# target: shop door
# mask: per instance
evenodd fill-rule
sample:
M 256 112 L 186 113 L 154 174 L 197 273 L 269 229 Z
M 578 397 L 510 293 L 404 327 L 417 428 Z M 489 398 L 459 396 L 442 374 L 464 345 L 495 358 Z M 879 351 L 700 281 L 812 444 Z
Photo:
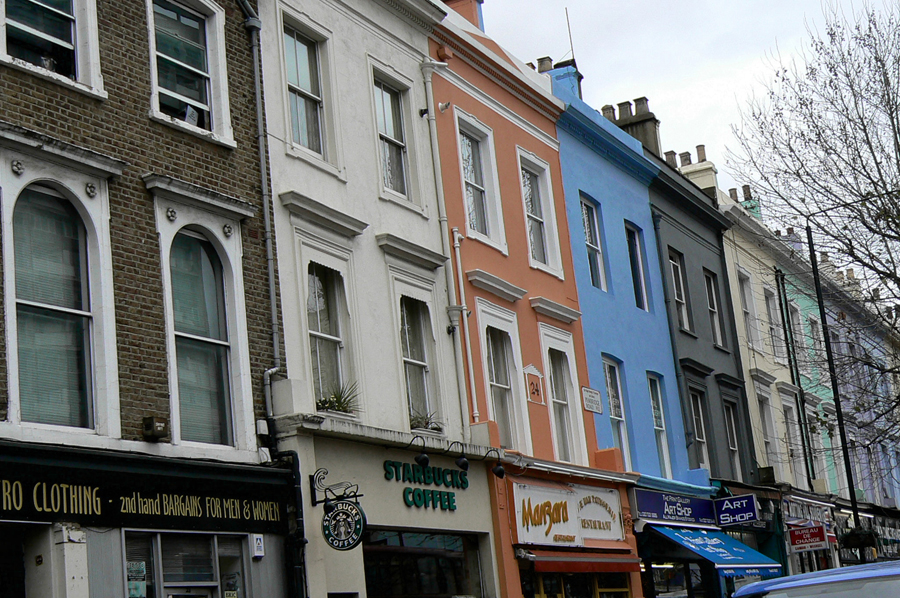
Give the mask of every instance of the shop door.
M 630 598 L 631 594 L 629 587 L 627 574 L 621 573 L 543 573 L 537 575 L 534 598 Z
M 44 531 L 43 526 L 30 526 L 7 524 L 0 524 L 0 598 L 25 598 L 26 594 L 25 575 L 25 543 L 29 528 L 39 528 Z

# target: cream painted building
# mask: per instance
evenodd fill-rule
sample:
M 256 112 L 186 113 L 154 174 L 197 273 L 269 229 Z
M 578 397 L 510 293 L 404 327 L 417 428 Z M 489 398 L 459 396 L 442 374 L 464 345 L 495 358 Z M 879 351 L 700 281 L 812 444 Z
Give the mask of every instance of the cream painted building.
M 450 248 L 440 206 L 424 73 L 434 63 L 428 56 L 428 34 L 446 15 L 447 7 L 431 0 L 271 0 L 260 3 L 269 152 L 286 359 L 285 368 L 272 383 L 272 402 L 279 449 L 298 452 L 304 481 L 305 556 L 309 595 L 367 595 L 367 583 L 412 583 L 428 594 L 443 575 L 453 595 L 498 596 L 487 471 L 497 460 L 483 461 L 486 447 L 469 444 L 467 402 L 462 376 L 457 309 L 451 306 L 455 292 L 448 259 Z M 368 516 L 360 546 L 352 548 L 353 519 L 334 516 L 338 498 L 353 496 Z M 414 570 L 394 571 L 401 560 Z M 472 466 L 454 461 L 465 453 Z M 409 560 L 411 547 L 417 548 L 414 567 Z M 431 456 L 427 467 L 419 453 Z

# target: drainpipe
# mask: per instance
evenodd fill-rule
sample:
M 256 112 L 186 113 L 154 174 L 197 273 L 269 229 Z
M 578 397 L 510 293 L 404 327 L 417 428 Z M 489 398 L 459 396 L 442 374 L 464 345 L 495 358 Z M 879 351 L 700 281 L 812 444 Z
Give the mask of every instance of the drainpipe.
M 254 9 L 247 0 L 238 0 L 246 19 L 244 25 L 250 33 L 251 41 L 257 121 L 257 134 L 259 158 L 261 195 L 263 204 L 263 209 L 267 267 L 273 361 L 273 366 L 265 371 L 263 376 L 267 427 L 269 448 L 274 448 L 274 414 L 272 401 L 271 376 L 281 369 L 280 340 L 277 305 L 271 215 L 269 204 L 271 198 L 267 175 L 267 142 L 261 82 L 261 59 L 260 34 L 262 23 Z M 305 545 L 309 541 L 305 538 L 299 456 L 295 451 L 275 451 L 274 458 L 290 457 L 294 495 L 294 505 L 297 529 L 285 538 L 286 569 L 289 577 L 289 587 L 293 589 L 292 594 L 298 598 L 309 597 L 305 558 Z
M 261 193 L 263 205 L 264 229 L 270 305 L 270 319 L 273 357 L 273 366 L 264 372 L 264 387 L 267 422 L 270 434 L 274 432 L 271 384 L 271 376 L 281 369 L 280 340 L 276 292 L 274 254 L 272 238 L 272 227 L 270 205 L 271 196 L 267 176 L 267 141 L 261 83 L 261 67 L 260 40 L 261 20 L 247 0 L 238 0 L 246 17 L 245 28 L 250 32 L 251 38 L 254 83 L 257 118 L 257 137 L 258 143 Z
M 690 450 L 694 442 L 693 422 L 688 414 L 692 408 L 681 365 L 676 340 L 676 330 L 674 324 L 674 320 L 671 316 L 671 299 L 666 282 L 668 278 L 665 265 L 669 261 L 664 252 L 660 229 L 660 223 L 662 216 L 658 211 L 652 209 L 652 216 L 654 231 L 658 253 L 658 258 L 662 279 L 662 287 L 670 336 L 671 349 L 674 360 L 677 384 L 682 401 L 682 417 L 686 432 L 691 429 L 690 442 L 686 444 L 686 448 Z M 688 468 L 691 469 L 690 459 L 691 455 L 689 451 L 689 459 Z
M 466 237 L 459 233 L 458 228 L 454 227 L 452 230 L 454 237 L 454 250 L 457 267 L 457 273 L 459 281 L 459 294 L 464 318 L 463 322 L 465 338 L 467 364 L 471 375 L 469 376 L 470 390 L 472 399 L 473 415 L 474 421 L 478 422 L 480 418 L 476 400 L 473 364 L 470 330 L 468 323 L 468 309 L 466 305 L 466 299 L 465 290 L 463 282 L 463 270 L 461 260 L 460 241 Z
M 442 248 L 444 255 L 450 255 L 450 244 L 448 236 L 448 226 L 437 132 L 433 86 L 433 75 L 436 70 L 447 68 L 447 63 L 434 61 L 428 57 L 420 66 L 424 77 L 427 103 L 427 117 L 429 128 L 435 184 Z M 460 406 L 463 423 L 462 431 L 464 440 L 467 444 L 470 440 L 469 413 L 469 403 L 463 396 L 466 392 L 465 373 L 463 369 L 463 357 L 458 332 L 461 318 L 465 329 L 465 335 L 470 375 L 472 370 L 466 306 L 457 304 L 456 288 L 451 264 L 444 267 L 448 300 L 448 315 L 451 322 L 447 329 L 453 336 L 455 363 L 458 388 L 461 397 Z M 469 375 L 472 384 L 471 399 L 473 409 L 471 414 L 475 422 L 480 421 L 474 391 L 474 382 Z M 460 277 L 460 293 L 464 293 Z M 458 253 L 458 244 L 454 238 L 454 243 Z

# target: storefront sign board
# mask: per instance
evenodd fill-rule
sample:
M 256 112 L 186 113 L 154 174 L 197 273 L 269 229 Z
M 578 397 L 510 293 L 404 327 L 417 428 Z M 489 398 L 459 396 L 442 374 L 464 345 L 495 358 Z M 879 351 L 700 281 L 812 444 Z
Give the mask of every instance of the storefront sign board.
M 796 553 L 802 552 L 825 549 L 829 548 L 825 526 L 814 526 L 810 527 L 798 528 L 789 530 L 790 551 Z
M 0 456 L 0 520 L 45 522 L 70 521 L 93 526 L 270 533 L 286 533 L 288 528 L 287 506 L 291 496 L 291 477 L 289 471 L 246 467 L 170 465 L 165 461 L 121 459 L 107 456 L 90 461 L 62 454 L 59 459 L 17 459 L 10 453 Z
M 635 499 L 634 504 L 637 517 L 650 521 L 687 524 L 717 526 L 713 501 L 709 499 L 641 489 L 634 489 L 634 495 Z
M 758 503 L 755 495 L 750 494 L 714 500 L 718 525 L 723 527 L 733 525 L 745 524 L 747 523 L 760 520 Z
M 586 540 L 624 540 L 624 533 L 619 492 L 613 489 L 574 485 L 545 486 L 514 482 L 514 496 L 518 543 L 560 546 L 584 546 Z

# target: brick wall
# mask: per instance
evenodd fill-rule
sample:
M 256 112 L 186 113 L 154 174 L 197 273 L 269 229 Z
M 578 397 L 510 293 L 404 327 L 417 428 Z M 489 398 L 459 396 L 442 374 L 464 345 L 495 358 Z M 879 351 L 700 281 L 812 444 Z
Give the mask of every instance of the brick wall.
M 229 102 L 236 149 L 228 149 L 149 119 L 151 86 L 146 0 L 97 0 L 101 67 L 107 99 L 102 101 L 0 64 L 0 119 L 129 162 L 123 176 L 109 184 L 111 231 L 123 438 L 138 439 L 143 415 L 169 416 L 167 363 L 159 241 L 156 232 L 152 199 L 140 177 L 149 172 L 170 176 L 250 202 L 259 208 L 255 217 L 245 220 L 242 227 L 244 280 L 255 410 L 258 416 L 263 415 L 262 373 L 272 365 L 268 286 L 257 145 L 255 96 L 250 40 L 238 2 L 231 0 L 218 1 L 227 10 L 225 27 Z M 6 418 L 7 373 L 5 336 L 0 335 L 0 414 Z

